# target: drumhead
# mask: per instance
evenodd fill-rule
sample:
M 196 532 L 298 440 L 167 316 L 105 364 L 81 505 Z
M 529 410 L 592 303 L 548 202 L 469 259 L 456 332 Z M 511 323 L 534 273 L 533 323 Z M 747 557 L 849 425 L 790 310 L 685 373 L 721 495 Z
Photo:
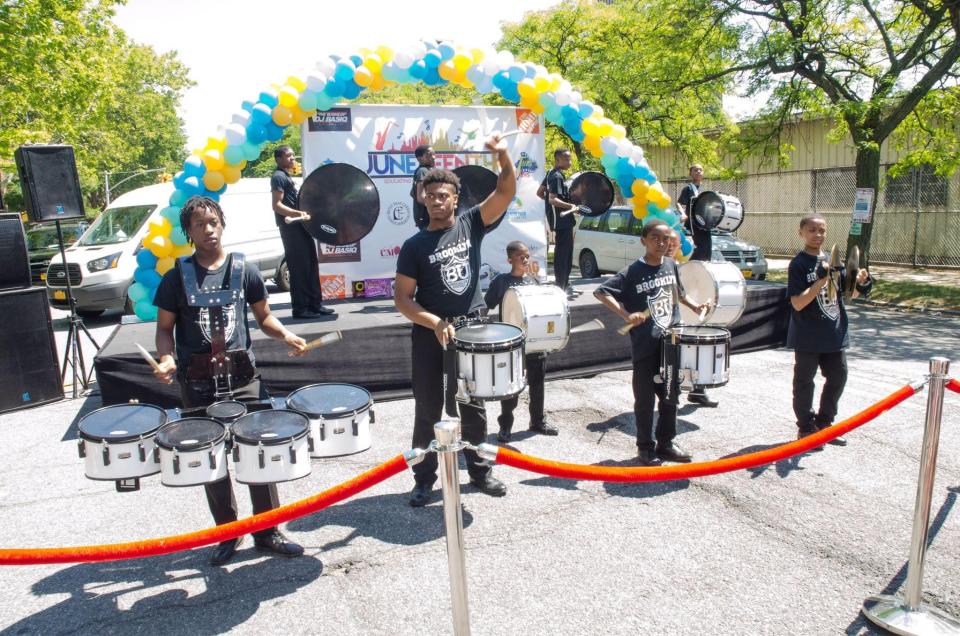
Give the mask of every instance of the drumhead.
M 231 430 L 237 441 L 249 444 L 277 445 L 286 443 L 307 434 L 309 427 L 309 421 L 305 415 L 291 410 L 265 410 L 250 413 L 242 417 L 232 425 Z
M 226 438 L 226 427 L 218 421 L 208 418 L 187 418 L 173 421 L 161 428 L 157 435 L 156 444 L 164 449 L 184 452 L 204 449 L 220 442 Z
M 463 326 L 455 331 L 454 342 L 458 349 L 470 351 L 482 351 L 493 352 L 513 349 L 522 342 L 524 337 L 522 329 L 510 324 L 494 322 L 490 323 L 481 323 Z
M 100 408 L 84 416 L 78 424 L 80 437 L 90 441 L 107 441 L 113 443 L 132 441 L 155 432 L 168 421 L 164 410 L 156 406 L 141 404 L 120 404 Z
M 603 173 L 592 171 L 587 171 L 573 175 L 569 187 L 569 194 L 570 202 L 582 206 L 582 212 L 584 216 L 599 216 L 608 210 L 614 203 L 614 187 L 609 178 Z
M 457 211 L 458 215 L 483 202 L 489 195 L 495 191 L 498 178 L 497 174 L 484 166 L 474 165 L 463 165 L 452 170 L 460 180 L 460 189 L 458 197 Z
M 335 418 L 352 417 L 358 413 L 371 407 L 373 403 L 371 395 L 367 390 L 359 386 L 349 384 L 329 383 L 321 383 L 300 388 L 289 395 L 286 402 L 288 408 L 306 415 L 312 418 L 323 418 L 328 419 Z
M 731 336 L 729 331 L 725 329 L 715 327 L 697 326 L 680 326 L 673 329 L 678 335 L 678 339 L 680 343 L 688 343 L 696 342 L 700 343 L 713 342 L 721 342 L 729 340 Z
M 237 401 L 230 400 L 215 403 L 207 407 L 206 412 L 207 416 L 221 422 L 230 423 L 247 413 L 246 408 L 244 404 Z

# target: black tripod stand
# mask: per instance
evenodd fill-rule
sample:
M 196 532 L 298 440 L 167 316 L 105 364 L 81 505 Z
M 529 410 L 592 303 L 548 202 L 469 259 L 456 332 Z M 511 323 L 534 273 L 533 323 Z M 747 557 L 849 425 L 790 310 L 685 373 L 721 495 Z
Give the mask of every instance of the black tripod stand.
M 67 371 L 67 365 L 71 365 L 72 373 L 72 397 L 77 398 L 79 394 L 78 382 L 82 385 L 82 389 L 85 393 L 89 388 L 93 371 L 93 366 L 87 371 L 84 359 L 80 338 L 81 331 L 86 336 L 99 352 L 100 347 L 88 330 L 77 313 L 75 300 L 73 296 L 68 263 L 65 257 L 65 249 L 60 220 L 56 220 L 57 238 L 67 286 L 67 295 L 70 311 L 70 321 L 65 349 L 61 366 L 61 384 L 64 383 Z

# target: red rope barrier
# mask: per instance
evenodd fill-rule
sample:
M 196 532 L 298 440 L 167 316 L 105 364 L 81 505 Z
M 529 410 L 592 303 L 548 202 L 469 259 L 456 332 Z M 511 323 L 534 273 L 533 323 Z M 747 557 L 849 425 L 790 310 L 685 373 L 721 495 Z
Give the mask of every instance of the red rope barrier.
M 527 455 L 499 446 L 496 458 L 498 463 L 550 476 L 570 479 L 618 482 L 646 482 L 678 480 L 746 469 L 773 463 L 810 450 L 843 435 L 875 418 L 915 394 L 916 390 L 911 386 L 907 385 L 859 413 L 817 433 L 777 447 L 744 455 L 706 462 L 653 467 L 621 467 L 574 464 L 548 460 Z
M 320 493 L 254 516 L 199 531 L 167 537 L 117 544 L 53 548 L 0 549 L 0 565 L 18 565 L 106 561 L 139 558 L 171 553 L 217 543 L 262 530 L 323 509 L 363 491 L 405 470 L 408 466 L 403 455 L 399 455 L 349 480 Z
M 945 387 L 948 389 L 957 393 L 960 393 L 960 382 L 956 379 L 951 378 L 946 382 Z

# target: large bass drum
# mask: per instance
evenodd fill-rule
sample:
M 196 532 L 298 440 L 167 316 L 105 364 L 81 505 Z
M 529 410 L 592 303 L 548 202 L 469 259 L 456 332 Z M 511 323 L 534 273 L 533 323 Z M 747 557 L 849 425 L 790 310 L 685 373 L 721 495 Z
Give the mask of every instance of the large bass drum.
M 249 484 L 268 484 L 295 480 L 309 475 L 311 471 L 310 456 L 309 421 L 305 415 L 291 410 L 264 410 L 247 414 L 236 421 L 231 428 L 233 436 L 233 460 L 237 482 Z
M 117 490 L 136 490 L 139 486 L 139 478 L 160 473 L 160 465 L 154 455 L 156 433 L 168 420 L 164 410 L 156 406 L 136 404 L 119 404 L 98 409 L 83 417 L 78 424 L 79 436 L 79 453 L 84 462 L 86 476 L 91 479 L 117 481 Z M 130 481 L 130 485 L 124 486 L 120 482 Z
M 227 476 L 227 456 L 226 452 L 227 430 L 223 424 L 213 419 L 196 417 L 178 420 L 168 423 L 158 431 L 156 442 L 157 446 L 156 454 L 161 467 L 161 482 L 167 486 L 193 486 L 216 482 Z
M 738 320 L 744 311 L 746 303 L 746 284 L 740 269 L 730 262 L 715 262 L 689 261 L 679 266 L 680 280 L 686 295 L 697 303 L 709 302 L 711 306 L 702 317 L 681 303 L 680 308 L 682 324 L 691 326 L 704 325 L 729 326 Z
M 522 328 L 525 337 L 524 350 L 526 354 L 537 353 L 549 353 L 562 350 L 568 344 L 570 329 L 570 311 L 565 291 L 554 285 L 523 285 L 509 288 L 506 292 L 501 303 L 501 318 L 503 322 Z
M 720 229 L 731 233 L 736 231 L 743 222 L 744 214 L 744 209 L 739 199 L 730 195 L 709 191 L 702 191 L 695 197 L 692 203 L 692 207 L 694 218 L 707 229 Z
M 348 384 L 322 383 L 300 388 L 289 395 L 286 402 L 288 408 L 303 414 L 309 418 L 312 438 L 314 442 L 312 457 L 332 457 L 362 452 L 372 447 L 370 425 L 375 419 L 372 395 L 362 387 Z
M 504 400 L 518 395 L 526 386 L 523 331 L 519 327 L 503 323 L 478 323 L 463 326 L 456 330 L 453 341 L 457 351 L 457 372 L 466 396 L 478 400 Z

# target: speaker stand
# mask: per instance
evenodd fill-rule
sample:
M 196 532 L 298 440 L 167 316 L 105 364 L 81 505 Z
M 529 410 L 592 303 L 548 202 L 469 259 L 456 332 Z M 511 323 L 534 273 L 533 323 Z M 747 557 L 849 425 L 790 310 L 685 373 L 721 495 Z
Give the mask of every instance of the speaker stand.
M 72 396 L 75 400 L 80 394 L 80 385 L 82 385 L 82 393 L 89 391 L 93 369 L 92 364 L 88 373 L 85 362 L 80 337 L 81 333 L 85 335 L 99 352 L 100 346 L 86 328 L 81 317 L 77 314 L 75 300 L 72 293 L 68 263 L 65 257 L 65 249 L 60 220 L 56 220 L 58 243 L 67 283 L 67 295 L 70 309 L 69 326 L 61 371 L 61 385 L 65 382 L 68 363 L 72 371 Z

